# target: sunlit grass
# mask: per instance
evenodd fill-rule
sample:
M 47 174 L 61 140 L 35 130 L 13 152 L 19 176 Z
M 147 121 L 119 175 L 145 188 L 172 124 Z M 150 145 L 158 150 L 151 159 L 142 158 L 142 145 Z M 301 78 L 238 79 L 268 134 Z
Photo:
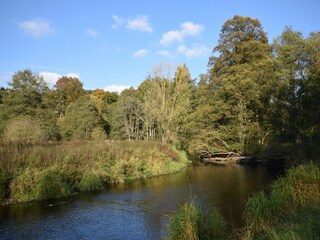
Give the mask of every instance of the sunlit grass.
M 288 170 L 286 177 L 281 178 L 274 183 L 271 188 L 271 194 L 268 196 L 262 192 L 257 193 L 247 201 L 245 212 L 246 227 L 243 236 L 246 239 L 320 239 L 320 166 L 311 163 Z
M 1 198 L 10 197 L 18 201 L 39 200 L 67 196 L 76 192 L 89 191 L 103 188 L 104 186 L 116 183 L 122 183 L 136 179 L 149 177 L 176 172 L 186 167 L 189 162 L 186 158 L 185 154 L 173 149 L 171 145 L 154 142 L 134 141 L 80 141 L 56 143 L 49 143 L 33 145 L 13 144 L 0 144 L 0 194 Z M 6 192 L 10 192 L 11 196 L 6 196 Z
M 169 234 L 166 239 L 179 240 L 196 240 L 225 239 L 226 235 L 226 224 L 224 220 L 216 208 L 215 208 L 208 212 L 202 212 L 193 200 L 190 204 L 186 203 L 180 207 L 180 209 L 176 213 L 172 215 L 170 219 L 169 229 Z

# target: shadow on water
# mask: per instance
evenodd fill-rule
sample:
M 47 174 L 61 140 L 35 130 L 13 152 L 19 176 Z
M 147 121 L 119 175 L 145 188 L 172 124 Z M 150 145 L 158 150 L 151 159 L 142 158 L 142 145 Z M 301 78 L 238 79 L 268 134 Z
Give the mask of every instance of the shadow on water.
M 193 166 L 180 173 L 132 182 L 125 185 L 119 185 L 107 190 L 76 195 L 70 198 L 34 203 L 21 204 L 10 206 L 0 207 L 0 239 L 122 239 L 161 239 L 166 233 L 170 213 L 177 210 L 180 205 L 195 196 L 200 205 L 207 206 L 216 206 L 228 222 L 234 226 L 241 226 L 243 222 L 241 217 L 247 197 L 259 190 L 264 189 L 277 177 L 281 169 L 273 169 L 259 166 L 255 167 L 247 167 L 235 165 L 228 167 L 215 167 Z

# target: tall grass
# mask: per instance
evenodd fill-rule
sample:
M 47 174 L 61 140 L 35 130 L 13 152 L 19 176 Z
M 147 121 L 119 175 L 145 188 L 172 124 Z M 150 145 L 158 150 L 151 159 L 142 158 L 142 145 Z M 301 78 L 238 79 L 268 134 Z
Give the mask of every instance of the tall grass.
M 179 240 L 200 240 L 221 239 L 225 239 L 226 235 L 226 225 L 224 220 L 216 208 L 213 209 L 209 212 L 202 212 L 198 206 L 193 201 L 189 204 L 185 204 L 180 208 L 178 212 L 171 216 L 170 220 L 169 229 L 169 234 L 166 239 Z
M 246 223 L 246 230 L 243 236 L 252 236 L 245 239 L 320 239 L 320 166 L 311 163 L 288 170 L 286 177 L 277 180 L 271 187 L 271 194 L 268 196 L 262 192 L 257 193 L 247 201 L 244 215 Z
M 104 188 L 106 185 L 175 172 L 187 166 L 189 162 L 187 159 L 171 146 L 155 142 L 148 142 L 106 141 L 83 141 L 55 143 L 49 143 L 33 145 L 21 144 L 0 144 L 0 198 L 9 197 L 17 201 L 39 200 L 67 196 L 76 192 L 87 191 Z M 11 193 L 9 196 L 5 193 Z

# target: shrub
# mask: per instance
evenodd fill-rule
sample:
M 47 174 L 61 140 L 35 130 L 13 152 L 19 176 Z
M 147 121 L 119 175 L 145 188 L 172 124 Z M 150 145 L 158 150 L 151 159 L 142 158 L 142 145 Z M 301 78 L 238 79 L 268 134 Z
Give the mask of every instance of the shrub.
M 107 138 L 107 137 L 106 133 L 102 127 L 97 127 L 93 128 L 91 135 L 91 139 L 94 140 L 106 140 Z
M 88 191 L 102 189 L 103 187 L 103 185 L 101 181 L 99 176 L 98 176 L 94 173 L 90 171 L 85 171 L 78 185 L 79 190 L 85 192 L 83 191 Z
M 7 194 L 8 185 L 9 181 L 9 177 L 10 178 L 8 174 L 3 171 L 0 170 L 0 201 L 4 200 Z
M 32 170 L 28 168 L 24 171 L 24 172 L 17 176 L 12 182 L 10 187 L 11 191 L 11 196 L 14 200 L 21 201 L 29 201 L 35 199 L 36 199 L 35 188 L 38 177 L 38 175 L 37 171 Z
M 39 200 L 57 198 L 67 196 L 73 192 L 73 188 L 72 177 L 67 175 L 67 174 L 57 168 L 53 167 L 46 169 L 42 170 L 38 169 L 32 170 L 28 168 L 20 175 L 14 179 L 11 185 L 12 196 L 14 200 L 21 201 Z
M 44 139 L 45 141 L 45 134 L 38 123 L 34 120 L 31 118 L 27 116 L 21 116 L 23 117 L 19 117 L 15 118 L 8 122 L 4 133 L 4 137 L 3 137 L 5 141 L 19 143 L 30 143 L 34 144 L 37 143 L 41 143 Z
M 58 198 L 70 195 L 73 191 L 71 176 L 69 176 L 64 172 L 55 168 L 50 168 L 42 171 L 39 175 L 38 180 L 35 187 L 36 195 L 36 199 L 42 200 L 43 199 L 49 199 Z

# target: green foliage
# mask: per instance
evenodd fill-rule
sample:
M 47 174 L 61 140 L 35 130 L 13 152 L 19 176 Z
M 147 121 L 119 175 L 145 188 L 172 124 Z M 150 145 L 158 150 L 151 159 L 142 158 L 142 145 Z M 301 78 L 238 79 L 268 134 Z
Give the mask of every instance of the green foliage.
M 71 176 L 58 168 L 50 168 L 44 170 L 37 176 L 36 183 L 34 191 L 35 191 L 36 199 L 38 200 L 47 199 L 58 198 L 70 195 L 73 191 L 72 187 L 75 185 L 71 182 L 74 180 L 69 177 Z
M 0 170 L 0 201 L 3 201 L 5 198 L 7 194 L 7 192 L 9 188 L 9 182 L 10 178 L 9 174 L 4 171 Z
M 32 170 L 28 167 L 25 171 L 15 178 L 13 180 L 11 184 L 11 195 L 14 200 L 22 201 L 39 200 L 57 198 L 66 196 L 70 195 L 73 191 L 72 186 L 73 188 L 72 180 L 65 172 L 60 170 L 56 167 L 53 167 L 42 170 L 36 169 Z
M 63 77 L 59 78 L 55 85 L 55 88 L 59 91 L 57 92 L 61 91 L 60 93 L 64 95 L 66 99 L 66 102 L 69 104 L 77 100 L 77 99 L 85 94 L 85 92 L 83 89 L 83 84 L 78 78 L 70 77 Z
M 226 225 L 224 220 L 219 213 L 217 209 L 213 209 L 209 212 L 203 213 L 197 205 L 193 201 L 189 204 L 185 204 L 180 208 L 178 212 L 171 216 L 170 220 L 169 229 L 169 234 L 168 239 L 181 240 L 189 239 L 193 240 L 203 239 L 207 240 L 212 239 L 225 239 L 226 229 Z
M 33 143 L 31 144 L 39 143 L 45 140 L 46 138 L 44 131 L 43 131 L 38 123 L 33 119 L 27 116 L 22 116 L 12 119 L 7 125 L 3 137 L 5 141 L 16 143 Z
M 92 101 L 89 96 L 80 97 L 76 102 L 69 105 L 66 111 L 65 117 L 62 119 L 61 124 L 62 133 L 63 137 L 68 139 L 72 138 L 77 139 L 90 139 L 93 129 L 100 126 L 103 126 L 103 120 L 99 114 L 97 109 L 95 105 Z
M 82 192 L 96 190 L 102 189 L 103 187 L 103 185 L 100 179 L 100 177 L 93 172 L 89 171 L 85 171 L 78 185 L 79 190 Z

